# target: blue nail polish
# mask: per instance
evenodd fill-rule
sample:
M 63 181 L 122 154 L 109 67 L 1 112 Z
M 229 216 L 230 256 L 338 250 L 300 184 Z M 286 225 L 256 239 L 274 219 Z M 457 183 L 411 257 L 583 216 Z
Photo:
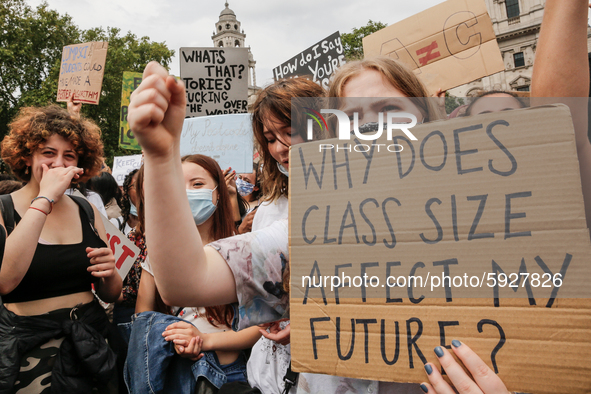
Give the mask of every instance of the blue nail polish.
M 427 364 L 425 365 L 424 366 L 424 367 L 428 375 L 432 375 L 431 374 L 433 371 L 431 366 Z
M 422 392 L 428 393 L 428 389 L 426 385 L 422 384 L 421 383 L 420 388 L 424 391 Z
M 434 351 L 437 356 L 440 357 L 444 356 L 444 354 L 443 349 L 439 346 L 435 348 Z
M 457 348 L 461 346 L 461 342 L 459 341 L 454 339 L 453 341 L 452 339 L 452 345 L 456 348 Z

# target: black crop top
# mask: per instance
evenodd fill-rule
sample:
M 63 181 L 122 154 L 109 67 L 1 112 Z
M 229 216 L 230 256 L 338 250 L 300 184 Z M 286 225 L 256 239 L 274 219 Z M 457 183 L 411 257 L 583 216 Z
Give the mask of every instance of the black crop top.
M 85 247 L 101 248 L 107 246 L 94 231 L 87 215 L 77 199 L 72 199 L 79 204 L 79 214 L 82 225 L 83 241 L 78 244 L 58 244 L 48 245 L 38 243 L 29 269 L 17 287 L 10 293 L 2 296 L 2 301 L 6 303 L 16 303 L 44 299 L 87 291 L 91 291 L 91 284 L 99 281 L 86 270 L 90 263 Z M 16 225 L 22 219 L 14 210 L 15 221 Z

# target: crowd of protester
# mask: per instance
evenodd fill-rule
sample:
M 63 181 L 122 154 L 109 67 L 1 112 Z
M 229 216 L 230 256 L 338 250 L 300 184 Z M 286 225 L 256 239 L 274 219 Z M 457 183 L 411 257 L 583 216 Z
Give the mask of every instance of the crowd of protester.
M 222 170 L 214 159 L 201 155 L 180 156 L 178 147 L 185 110 L 184 86 L 157 63 L 147 64 L 142 83 L 132 95 L 128 121 L 144 151 L 144 164 L 127 175 L 121 188 L 105 166 L 100 131 L 94 123 L 80 115 L 80 105 L 69 102 L 67 110 L 57 106 L 23 108 L 9 126 L 10 132 L 2 142 L 1 155 L 13 174 L 0 179 L 0 228 L 2 259 L 0 269 L 0 393 L 268 393 L 454 393 L 454 389 L 443 379 L 436 364 L 425 363 L 426 383 L 418 384 L 389 383 L 315 374 L 296 374 L 291 370 L 289 304 L 288 206 L 289 187 L 289 147 L 305 140 L 297 113 L 292 114 L 292 98 L 333 100 L 334 108 L 344 109 L 347 97 L 396 98 L 400 110 L 415 115 L 419 124 L 454 117 L 523 108 L 531 104 L 511 92 L 487 91 L 451 114 L 446 114 L 432 101 L 419 99 L 430 95 L 417 75 L 393 59 L 377 57 L 346 63 L 332 78 L 328 91 L 304 78 L 277 81 L 260 91 L 252 109 L 252 128 L 260 160 L 253 164 L 253 172 L 238 174 L 230 168 Z M 589 93 L 586 3 L 580 0 L 547 0 L 532 81 L 531 103 L 538 97 L 587 97 Z M 472 376 L 442 347 L 435 348 L 435 355 L 460 393 L 508 393 L 502 381 L 460 340 L 452 341 L 452 350 Z M 591 148 L 587 134 L 587 109 L 571 103 L 587 218 L 591 218 Z M 119 276 L 101 219 L 101 213 L 141 251 L 124 279 Z M 369 102 L 358 124 L 372 123 L 379 110 Z M 314 139 L 331 138 L 330 131 L 315 130 Z

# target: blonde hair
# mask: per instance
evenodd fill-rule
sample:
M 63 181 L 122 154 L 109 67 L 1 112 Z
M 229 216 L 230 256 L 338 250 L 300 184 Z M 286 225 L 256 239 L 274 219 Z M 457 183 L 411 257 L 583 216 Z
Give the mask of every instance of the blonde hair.
M 397 89 L 412 101 L 422 113 L 424 117 L 424 122 L 442 119 L 443 115 L 430 99 L 422 99 L 429 97 L 427 89 L 415 74 L 403 64 L 390 58 L 384 57 L 375 57 L 366 59 L 350 62 L 339 68 L 330 83 L 328 95 L 330 100 L 331 108 L 341 108 L 341 101 L 339 98 L 344 97 L 344 90 L 345 86 L 350 80 L 366 70 L 374 70 L 379 72 L 391 85 Z M 418 100 L 411 100 L 416 97 Z

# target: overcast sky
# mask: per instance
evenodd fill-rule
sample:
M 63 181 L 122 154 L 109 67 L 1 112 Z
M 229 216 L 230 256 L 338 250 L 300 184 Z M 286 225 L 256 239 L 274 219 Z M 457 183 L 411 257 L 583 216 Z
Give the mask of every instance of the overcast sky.
M 231 0 L 228 7 L 235 12 L 246 35 L 246 45 L 250 47 L 256 61 L 257 85 L 264 86 L 272 81 L 272 69 L 334 32 L 349 33 L 353 28 L 363 26 L 370 20 L 383 22 L 389 25 L 442 2 L 442 0 L 416 0 L 412 2 L 400 0 L 367 0 L 363 1 L 341 0 L 299 0 L 295 1 L 273 0 Z M 82 30 L 97 27 L 119 27 L 123 34 L 130 31 L 139 37 L 147 36 L 153 41 L 166 43 L 168 47 L 175 50 L 175 56 L 171 64 L 171 73 L 179 75 L 178 51 L 180 47 L 209 47 L 213 45 L 211 37 L 225 1 L 183 0 L 164 1 L 150 0 L 47 0 L 50 7 L 62 14 L 68 13 Z M 36 7 L 43 0 L 26 0 L 31 6 Z

